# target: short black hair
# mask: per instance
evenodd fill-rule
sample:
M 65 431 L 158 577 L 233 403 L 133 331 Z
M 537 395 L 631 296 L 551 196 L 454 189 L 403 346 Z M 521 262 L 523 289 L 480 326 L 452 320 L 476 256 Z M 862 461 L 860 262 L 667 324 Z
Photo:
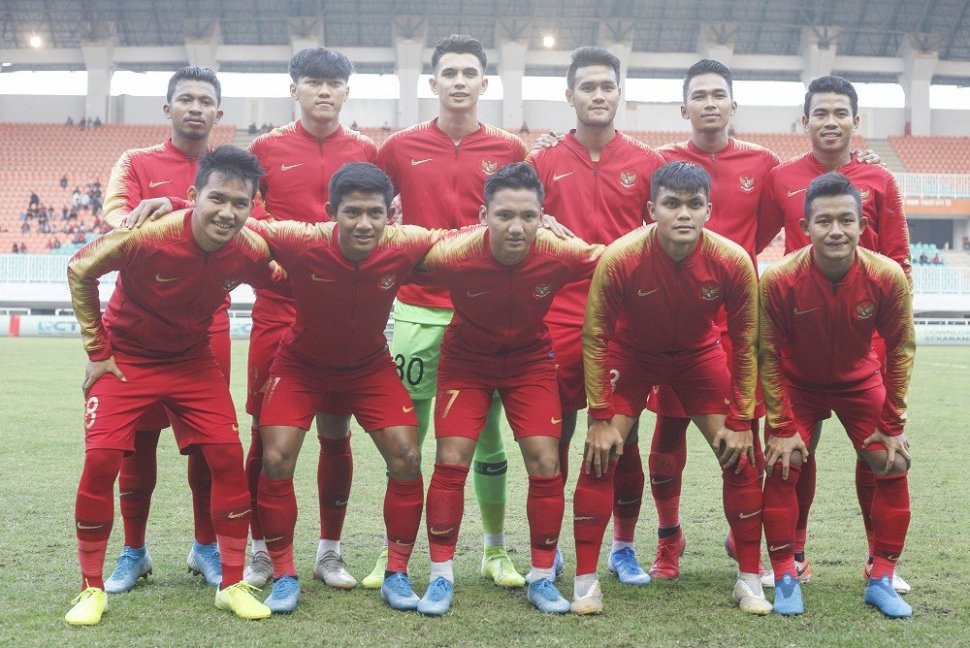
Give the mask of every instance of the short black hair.
M 567 86 L 571 91 L 574 88 L 576 73 L 579 68 L 597 65 L 600 65 L 612 68 L 618 83 L 620 78 L 620 62 L 618 58 L 606 49 L 594 46 L 584 46 L 573 50 L 571 54 L 572 60 L 566 74 Z
M 858 114 L 858 95 L 852 83 L 842 77 L 834 75 L 827 75 L 815 79 L 809 84 L 804 101 L 804 116 L 809 117 L 811 101 L 814 94 L 827 93 L 833 93 L 849 97 L 853 118 Z
M 438 63 L 444 54 L 449 53 L 466 54 L 472 54 L 476 56 L 480 62 L 483 74 L 487 67 L 487 56 L 484 48 L 480 41 L 468 35 L 462 34 L 453 34 L 440 40 L 436 45 L 432 55 L 431 61 L 432 73 L 436 70 Z
M 727 66 L 716 60 L 710 59 L 702 59 L 691 66 L 687 71 L 684 78 L 683 87 L 683 98 L 686 105 L 688 94 L 688 89 L 690 82 L 694 77 L 706 74 L 715 74 L 722 77 L 726 81 L 731 98 L 733 98 L 733 78 L 731 72 Z
M 688 193 L 693 194 L 702 192 L 709 200 L 710 194 L 710 177 L 706 170 L 700 166 L 689 162 L 676 161 L 665 164 L 655 171 L 651 179 L 651 201 L 655 203 L 661 187 L 677 193 Z
M 196 189 L 201 192 L 214 172 L 219 172 L 225 177 L 239 180 L 250 185 L 251 189 L 251 198 L 255 195 L 264 172 L 258 160 L 253 154 L 232 145 L 223 145 L 200 157 L 195 182 Z
M 857 216 L 862 217 L 862 201 L 860 192 L 845 175 L 838 172 L 829 172 L 816 178 L 810 183 L 805 195 L 804 208 L 804 216 L 807 221 L 811 221 L 811 205 L 816 198 L 823 197 L 850 195 L 854 198 L 857 209 Z
M 487 178 L 484 189 L 484 198 L 486 208 L 496 193 L 504 189 L 526 189 L 535 191 L 537 196 L 540 207 L 544 200 L 544 188 L 533 167 L 525 162 L 514 162 L 503 167 Z
M 187 66 L 176 71 L 170 79 L 168 85 L 166 97 L 167 104 L 171 104 L 175 93 L 176 88 L 179 82 L 189 80 L 199 81 L 211 84 L 215 91 L 217 104 L 221 104 L 221 85 L 214 71 L 208 67 L 196 66 Z
M 352 192 L 373 193 L 381 194 L 384 198 L 385 206 L 389 208 L 394 195 L 393 185 L 387 174 L 375 165 L 365 162 L 352 162 L 343 166 L 334 173 L 329 182 L 328 195 L 328 200 L 334 212 L 338 210 L 341 202 L 345 196 Z
M 339 52 L 321 47 L 305 48 L 297 53 L 289 60 L 288 71 L 293 83 L 298 83 L 301 76 L 315 79 L 340 79 L 347 81 L 354 70 L 352 63 L 345 55 Z

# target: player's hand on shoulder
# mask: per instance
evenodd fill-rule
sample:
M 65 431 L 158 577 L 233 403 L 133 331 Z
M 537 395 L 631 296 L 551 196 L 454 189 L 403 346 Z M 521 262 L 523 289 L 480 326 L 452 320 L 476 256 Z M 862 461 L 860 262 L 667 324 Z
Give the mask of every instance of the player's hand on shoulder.
M 82 390 L 85 396 L 86 396 L 93 385 L 103 376 L 109 373 L 113 375 L 122 382 L 127 382 L 126 378 L 121 370 L 117 365 L 113 355 L 102 361 L 87 361 L 85 368 L 85 376 L 82 385 Z
M 873 165 L 882 165 L 881 157 L 876 152 L 871 149 L 856 149 L 855 151 L 856 159 L 861 163 Z
M 787 480 L 792 454 L 796 451 L 800 453 L 802 461 L 806 460 L 809 455 L 809 450 L 799 434 L 788 437 L 782 437 L 775 435 L 770 436 L 766 444 L 765 453 L 766 472 L 770 477 L 776 464 L 780 459 L 782 463 L 782 479 Z
M 546 133 L 540 134 L 536 139 L 535 143 L 533 144 L 532 151 L 535 151 L 547 148 L 552 148 L 558 145 L 563 136 L 559 135 L 554 130 L 550 130 Z
M 623 452 L 624 441 L 619 431 L 610 420 L 600 420 L 591 422 L 588 431 L 584 451 L 584 469 L 587 474 L 593 473 L 597 477 L 601 477 L 608 469 L 611 453 L 620 456 Z
M 567 239 L 576 237 L 574 232 L 573 232 L 558 221 L 555 217 L 545 212 L 542 216 L 542 227 L 548 229 L 556 236 L 561 239 Z
M 142 226 L 146 222 L 150 220 L 155 220 L 173 211 L 173 203 L 166 197 L 144 199 L 133 209 L 128 214 L 122 224 L 122 226 L 128 229 L 135 229 Z

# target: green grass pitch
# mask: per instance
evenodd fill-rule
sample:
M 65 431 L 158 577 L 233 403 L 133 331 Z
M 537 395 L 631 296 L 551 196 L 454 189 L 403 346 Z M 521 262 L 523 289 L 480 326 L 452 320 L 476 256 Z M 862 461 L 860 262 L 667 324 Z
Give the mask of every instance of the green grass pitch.
M 721 547 L 726 528 L 721 509 L 721 482 L 713 455 L 693 428 L 682 503 L 683 525 L 689 542 L 678 582 L 656 582 L 641 590 L 621 586 L 601 568 L 607 609 L 602 617 L 542 617 L 527 604 L 523 591 L 501 590 L 478 576 L 482 537 L 471 485 L 466 489 L 466 514 L 456 556 L 457 595 L 451 612 L 440 620 L 391 611 L 374 591 L 333 592 L 310 577 L 318 532 L 315 478 L 317 443 L 308 437 L 296 478 L 300 512 L 295 547 L 304 593 L 296 614 L 255 622 L 241 621 L 213 607 L 213 591 L 185 571 L 185 559 L 192 537 L 192 515 L 184 461 L 167 433 L 159 445 L 159 477 L 148 531 L 155 574 L 129 594 L 114 596 L 100 627 L 75 629 L 66 626 L 62 619 L 78 589 L 79 577 L 73 528 L 73 505 L 83 454 L 81 379 L 84 359 L 79 339 L 2 339 L 0 345 L 0 646 L 610 646 L 970 646 L 970 579 L 968 575 L 970 508 L 967 503 L 967 399 L 970 394 L 970 348 L 920 348 L 910 394 L 909 435 L 915 460 L 911 476 L 913 519 L 900 571 L 913 586 L 914 619 L 891 622 L 862 603 L 865 540 L 853 486 L 854 455 L 838 423 L 827 422 L 818 453 L 818 489 L 809 530 L 809 551 L 815 578 L 803 588 L 808 613 L 799 618 L 752 618 L 737 611 L 730 598 L 735 569 Z M 363 432 L 354 433 L 355 478 L 342 547 L 351 572 L 360 578 L 369 571 L 382 543 L 381 505 L 385 478 L 379 455 Z M 529 561 L 525 508 L 526 474 L 507 429 L 510 457 L 507 535 L 514 562 L 524 572 Z M 560 585 L 567 598 L 572 594 L 573 540 L 569 521 L 581 440 L 574 441 L 573 474 L 566 489 L 567 513 L 562 535 L 568 570 Z M 233 390 L 246 446 L 249 420 L 244 413 L 246 342 L 233 342 Z M 645 563 L 653 558 L 656 516 L 647 493 L 638 531 L 638 553 Z M 423 524 L 410 569 L 419 595 L 426 588 L 429 565 Z M 123 542 L 118 507 L 108 554 L 107 575 Z M 434 444 L 429 439 L 424 449 L 425 484 L 430 478 Z

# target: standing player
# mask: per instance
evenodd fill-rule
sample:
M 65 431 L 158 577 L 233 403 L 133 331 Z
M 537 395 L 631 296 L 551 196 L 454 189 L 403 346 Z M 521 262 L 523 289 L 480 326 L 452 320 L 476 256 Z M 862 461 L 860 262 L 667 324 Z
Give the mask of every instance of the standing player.
M 220 118 L 221 86 L 214 72 L 207 68 L 192 66 L 179 69 L 170 79 L 163 111 L 171 123 L 171 138 L 164 143 L 148 148 L 127 150 L 111 171 L 104 205 L 105 221 L 117 228 L 129 220 L 136 221 L 152 212 L 160 215 L 172 211 L 173 201 L 179 208 L 189 206 L 183 201 L 195 179 L 200 156 L 209 150 L 211 129 Z M 130 591 L 138 579 L 152 573 L 153 565 L 145 541 L 148 516 L 157 473 L 156 450 L 161 430 L 169 425 L 169 419 L 160 403 L 147 412 L 136 425 L 134 449 L 122 462 L 119 483 L 121 511 L 124 524 L 124 546 L 113 573 L 105 583 L 106 592 L 113 593 Z M 201 573 L 211 585 L 218 585 L 221 580 L 219 553 L 209 511 L 211 478 L 206 462 L 198 452 L 188 455 L 188 480 L 192 493 L 195 524 L 195 541 L 187 559 L 188 568 L 195 573 Z M 230 375 L 230 343 L 228 314 L 229 294 L 211 322 L 210 339 L 214 353 L 227 383 Z
M 647 215 L 651 176 L 663 163 L 662 158 L 644 144 L 617 131 L 614 122 L 620 96 L 619 75 L 620 61 L 606 49 L 588 46 L 574 50 L 567 74 L 566 100 L 576 111 L 576 128 L 567 133 L 556 146 L 531 151 L 526 161 L 534 166 L 546 189 L 545 206 L 562 223 L 586 241 L 607 244 L 642 225 Z M 563 414 L 563 433 L 560 442 L 560 469 L 565 483 L 568 471 L 568 450 L 576 425 L 577 411 L 586 407 L 583 371 L 581 334 L 589 281 L 567 285 L 556 297 L 546 318 L 556 355 L 558 380 Z M 633 547 L 634 528 L 638 518 L 644 483 L 644 478 L 636 432 L 634 428 L 616 469 L 614 480 L 614 539 L 609 561 L 610 568 L 624 584 L 647 585 L 651 580 L 637 562 Z
M 424 503 L 415 409 L 392 364 L 383 332 L 398 289 L 431 246 L 436 236 L 427 230 L 410 226 L 385 228 L 393 192 L 389 178 L 372 164 L 355 163 L 344 166 L 331 177 L 327 211 L 334 223 L 276 222 L 261 227 L 274 255 L 290 273 L 297 316 L 281 340 L 267 383 L 261 414 L 262 462 L 257 501 L 275 577 L 272 592 L 265 602 L 275 612 L 293 612 L 301 595 L 291 548 L 298 509 L 293 488 L 294 466 L 310 422 L 318 411 L 326 429 L 348 429 L 351 413 L 371 436 L 388 465 L 389 478 L 383 508 L 390 555 L 381 594 L 394 609 L 415 609 L 418 601 L 407 575 L 407 564 L 417 533 Z
M 805 193 L 801 234 L 811 240 L 810 246 L 789 255 L 768 269 L 761 281 L 759 362 L 767 408 L 769 436 L 766 444 L 768 472 L 764 492 L 765 534 L 776 579 L 775 612 L 786 615 L 802 614 L 803 606 L 794 553 L 798 503 L 796 493 L 803 461 L 818 441 L 819 422 L 835 411 L 852 441 L 860 461 L 865 461 L 876 478 L 871 503 L 873 562 L 864 600 L 891 618 L 912 616 L 912 609 L 894 590 L 892 580 L 896 561 L 902 552 L 911 516 L 908 491 L 909 445 L 903 430 L 906 419 L 906 397 L 916 350 L 908 279 L 896 261 L 859 247 L 867 226 L 862 193 L 841 173 L 828 173 L 811 181 Z M 877 331 L 885 343 L 885 360 L 882 364 L 871 344 Z
M 627 435 L 643 407 L 652 384 L 669 384 L 720 460 L 724 487 L 723 504 L 727 520 L 738 540 L 760 544 L 762 498 L 750 424 L 754 407 L 756 372 L 756 276 L 751 260 L 741 247 L 703 228 L 710 214 L 709 177 L 703 169 L 690 163 L 674 162 L 665 165 L 652 176 L 650 214 L 656 222 L 630 233 L 609 246 L 600 261 L 592 282 L 583 330 L 583 353 L 591 422 L 587 436 L 584 463 L 574 498 L 574 525 L 577 555 L 577 572 L 572 610 L 578 614 L 599 613 L 604 607 L 596 570 L 600 546 L 613 502 L 613 475 Z M 753 560 L 743 555 L 733 595 L 743 611 L 764 615 L 772 609 L 762 593 L 756 554 Z M 713 320 L 725 308 L 734 352 L 729 359 L 720 345 L 720 332 Z
M 862 196 L 862 209 L 868 223 L 859 240 L 861 246 L 896 260 L 909 278 L 911 265 L 908 230 L 899 189 L 891 173 L 882 166 L 861 163 L 851 148 L 851 138 L 859 124 L 857 93 L 851 83 L 839 76 L 825 76 L 812 81 L 805 96 L 803 124 L 811 139 L 811 151 L 777 167 L 768 175 L 761 205 L 757 246 L 760 252 L 783 227 L 786 237 L 786 252 L 792 252 L 809 244 L 810 240 L 798 225 L 804 214 L 803 195 L 812 179 L 831 171 L 838 171 L 850 179 Z M 798 492 L 800 509 L 795 540 L 796 561 L 802 580 L 810 574 L 809 562 L 805 556 L 806 529 L 810 507 L 814 497 L 816 468 L 810 455 L 803 464 Z M 876 481 L 868 463 L 860 459 L 856 467 L 857 494 L 870 541 L 869 560 L 863 572 L 866 576 L 873 556 L 871 510 Z M 894 576 L 894 586 L 903 594 L 912 589 L 900 576 Z M 873 341 L 880 350 L 882 345 L 878 337 Z
M 558 447 L 562 419 L 552 345 L 543 319 L 556 293 L 566 284 L 591 275 L 603 247 L 575 239 L 563 241 L 540 229 L 543 189 L 533 169 L 525 163 L 513 163 L 497 171 L 485 184 L 480 226 L 437 243 L 418 269 L 429 272 L 433 281 L 448 287 L 456 311 L 442 341 L 435 414 L 436 462 L 428 493 L 427 524 L 432 564 L 429 588 L 416 609 L 421 613 L 438 616 L 448 612 L 454 595 L 453 561 L 464 507 L 464 487 L 477 442 L 492 403 L 493 393 L 498 390 L 530 477 L 526 510 L 530 529 L 532 568 L 527 599 L 542 612 L 568 613 L 569 605 L 554 586 L 554 563 L 564 507 L 563 480 L 559 470 Z
M 341 125 L 338 118 L 349 93 L 348 80 L 354 68 L 346 56 L 335 51 L 317 47 L 301 50 L 289 62 L 290 94 L 299 107 L 300 119 L 254 139 L 250 149 L 266 171 L 257 197 L 258 217 L 268 216 L 278 220 L 296 219 L 312 223 L 327 221 L 328 183 L 335 172 L 348 162 L 375 162 L 378 149 L 370 139 Z M 323 418 L 317 424 L 320 449 L 317 474 L 320 518 L 320 534 L 313 576 L 334 587 L 346 590 L 357 585 L 340 555 L 340 540 L 351 485 L 353 465 L 349 439 L 349 426 L 327 427 L 340 422 Z M 252 440 L 247 458 L 247 474 L 254 511 L 261 468 L 260 411 L 269 371 L 282 335 L 295 321 L 295 307 L 292 299 L 270 291 L 258 291 L 253 310 L 253 326 L 250 338 L 247 411 L 252 417 Z M 246 573 L 247 581 L 258 587 L 263 587 L 273 573 L 258 517 L 252 519 L 253 555 Z
M 484 203 L 482 191 L 485 179 L 507 164 L 524 160 L 526 148 L 518 137 L 478 121 L 477 108 L 479 97 L 487 89 L 487 57 L 480 42 L 466 35 L 454 35 L 439 41 L 432 56 L 431 90 L 439 97 L 439 117 L 391 135 L 380 149 L 378 164 L 388 173 L 400 193 L 403 212 L 410 223 L 428 227 L 449 229 L 473 223 L 470 219 Z M 413 400 L 419 421 L 419 439 L 423 441 L 431 421 L 431 407 L 436 388 L 439 348 L 444 330 L 452 316 L 452 305 L 446 289 L 411 285 L 402 287 L 394 310 L 395 330 L 391 352 Z M 504 528 L 507 462 L 499 424 L 500 401 L 496 399 L 476 450 L 474 462 L 475 490 L 481 511 L 485 546 L 481 571 L 501 585 L 511 587 L 524 585 L 524 579 L 517 573 L 505 549 Z M 379 587 L 384 568 L 383 556 L 363 583 L 367 587 Z
M 742 246 L 755 264 L 758 205 L 768 172 L 779 163 L 778 157 L 766 148 L 729 137 L 730 121 L 738 106 L 733 99 L 732 75 L 729 69 L 718 61 L 703 59 L 689 68 L 684 78 L 681 116 L 691 122 L 692 131 L 690 140 L 661 147 L 658 151 L 666 161 L 687 161 L 702 167 L 711 177 L 711 216 L 704 229 L 715 232 Z M 686 431 L 690 422 L 671 387 L 663 385 L 651 392 L 647 407 L 657 413 L 649 460 L 651 490 L 658 514 L 658 549 L 649 575 L 664 579 L 678 578 L 679 560 L 687 543 L 680 525 L 679 507 L 683 472 L 687 457 Z M 757 419 L 763 414 L 762 406 L 757 404 L 752 427 L 759 481 L 763 463 Z M 759 545 L 739 545 L 730 535 L 727 545 L 732 556 L 743 554 L 749 559 L 760 554 Z M 721 332 L 721 343 L 727 355 L 731 357 L 731 338 L 725 314 L 721 311 L 716 320 Z M 763 584 L 774 584 L 771 574 L 763 576 Z
M 134 450 L 135 428 L 141 414 L 162 403 L 176 418 L 175 434 L 182 453 L 199 452 L 212 473 L 211 514 L 221 560 L 222 584 L 215 597 L 215 605 L 248 619 L 268 617 L 271 611 L 252 596 L 252 589 L 242 578 L 250 510 L 234 408 L 224 376 L 211 349 L 208 330 L 227 293 L 241 282 L 264 286 L 283 277 L 269 267 L 270 253 L 263 239 L 242 229 L 250 213 L 261 170 L 254 157 L 229 145 L 201 157 L 195 184 L 187 193 L 196 208 L 172 214 L 138 230 L 117 229 L 81 250 L 69 263 L 68 278 L 89 361 L 85 373 L 85 459 L 77 496 L 75 519 L 83 588 L 65 619 L 71 625 L 97 625 L 107 607 L 102 571 L 113 518 L 113 487 L 125 453 Z M 98 278 L 111 271 L 119 271 L 115 291 L 102 318 L 98 293 Z

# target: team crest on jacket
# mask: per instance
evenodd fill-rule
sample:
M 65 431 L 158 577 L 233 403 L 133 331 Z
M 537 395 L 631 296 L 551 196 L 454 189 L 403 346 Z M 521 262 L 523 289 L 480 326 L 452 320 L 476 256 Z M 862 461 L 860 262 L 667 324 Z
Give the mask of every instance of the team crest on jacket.
M 619 180 L 622 186 L 626 188 L 632 188 L 636 183 L 637 179 L 637 175 L 634 171 L 622 170 L 619 175 Z
M 498 169 L 498 164 L 495 162 L 486 158 L 482 158 L 480 162 L 483 173 L 490 176 L 494 174 Z
M 870 301 L 862 301 L 856 305 L 855 309 L 856 317 L 859 319 L 868 319 L 875 313 L 875 305 Z
M 721 293 L 720 285 L 712 284 L 703 284 L 700 290 L 702 298 L 707 301 L 715 301 L 720 297 Z
M 534 296 L 537 298 L 543 298 L 549 295 L 552 289 L 551 284 L 547 283 L 536 285 L 534 292 Z
M 224 281 L 223 288 L 225 292 L 230 292 L 236 288 L 236 287 L 242 283 L 240 280 L 235 279 L 231 278 L 228 278 Z
M 385 275 L 380 278 L 380 289 L 385 291 L 390 289 L 394 286 L 396 279 L 396 274 L 390 273 Z
M 750 192 L 754 189 L 755 185 L 755 179 L 752 177 L 739 176 L 739 182 L 742 190 L 746 192 Z
M 865 189 L 859 187 L 861 202 L 865 203 L 869 199 L 871 192 L 871 190 L 867 188 Z

